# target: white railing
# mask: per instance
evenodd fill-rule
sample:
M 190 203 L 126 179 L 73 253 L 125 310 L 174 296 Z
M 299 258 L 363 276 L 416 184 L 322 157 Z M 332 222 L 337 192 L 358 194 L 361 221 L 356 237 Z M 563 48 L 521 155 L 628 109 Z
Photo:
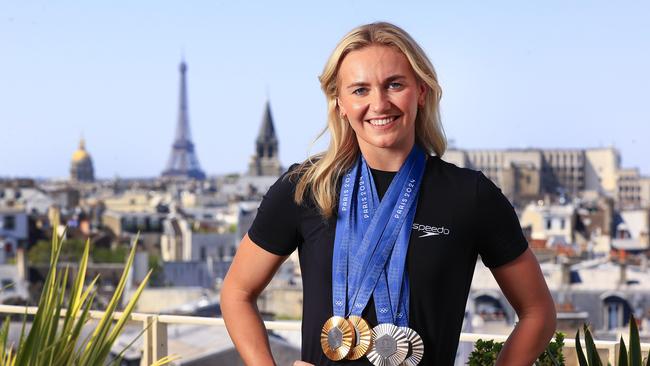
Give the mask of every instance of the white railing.
M 174 324 L 217 326 L 221 327 L 226 326 L 222 318 L 215 318 L 188 316 L 161 315 L 142 313 L 132 313 L 129 321 L 141 323 L 144 330 L 143 339 L 144 343 L 143 350 L 142 365 L 148 365 L 161 358 L 168 355 L 167 334 L 167 325 Z M 617 366 L 620 345 L 619 341 L 608 341 L 596 340 L 595 343 L 601 357 L 605 356 L 612 366 Z M 507 336 L 503 335 L 468 333 L 461 333 L 459 342 L 475 342 L 479 339 L 501 341 L 505 341 Z M 300 331 L 300 323 L 293 321 L 264 321 L 267 330 L 277 330 Z M 7 314 L 35 314 L 38 307 L 29 307 L 5 305 L 0 305 L 0 313 Z M 575 340 L 567 338 L 564 342 L 565 355 L 568 349 L 575 350 Z M 101 319 L 105 312 L 98 311 L 90 311 L 90 319 Z M 645 352 L 650 351 L 650 343 L 643 343 L 640 348 Z M 116 312 L 113 319 L 118 319 L 123 316 L 121 312 Z M 567 365 L 574 364 L 572 360 L 568 360 Z

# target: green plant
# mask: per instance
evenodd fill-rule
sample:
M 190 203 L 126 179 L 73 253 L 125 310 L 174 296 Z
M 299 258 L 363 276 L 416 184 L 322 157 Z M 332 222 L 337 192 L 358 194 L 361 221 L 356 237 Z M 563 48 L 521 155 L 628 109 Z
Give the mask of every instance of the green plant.
M 67 294 L 69 274 L 67 267 L 63 272 L 56 268 L 62 252 L 63 241 L 57 236 L 55 227 L 53 236 L 49 261 L 50 267 L 30 330 L 25 333 L 25 322 L 17 345 L 8 344 L 9 322 L 8 317 L 0 329 L 0 366 L 51 366 L 119 365 L 122 358 L 121 354 L 115 360 L 110 360 L 110 350 L 130 316 L 148 280 L 150 273 L 144 279 L 128 303 L 120 316 L 115 316 L 119 301 L 122 296 L 135 253 L 135 244 L 131 249 L 126 265 L 119 282 L 106 310 L 90 336 L 81 340 L 82 329 L 90 319 L 90 312 L 96 292 L 97 276 L 84 288 L 90 249 L 90 243 L 86 242 L 79 264 L 78 273 Z M 172 361 L 172 357 L 166 357 L 153 364 L 162 365 Z
M 499 353 L 503 346 L 503 342 L 496 342 L 492 340 L 486 340 L 478 339 L 474 345 L 474 349 L 470 355 L 468 362 L 468 366 L 491 366 L 495 364 Z
M 83 240 L 77 239 L 71 239 L 65 240 L 57 239 L 54 233 L 51 241 L 43 240 L 37 242 L 27 253 L 28 259 L 31 263 L 37 263 L 41 264 L 50 263 L 54 252 L 54 241 L 57 240 L 61 245 L 58 256 L 59 256 L 57 263 L 60 262 L 78 262 L 82 257 L 84 251 L 85 243 Z
M 564 346 L 564 341 L 565 337 L 563 333 L 557 331 L 555 334 L 554 340 L 550 342 L 544 352 L 540 355 L 535 363 L 536 366 L 565 366 L 565 359 L 562 350 Z
M 499 353 L 503 347 L 504 343 L 491 340 L 486 340 L 478 339 L 474 346 L 474 351 L 471 353 L 467 364 L 471 366 L 493 366 L 496 362 Z M 564 344 L 564 334 L 560 332 L 556 332 L 554 340 L 550 342 L 545 350 L 538 358 L 535 362 L 535 366 L 565 366 L 565 360 L 562 351 Z
M 632 314 L 629 321 L 629 350 L 621 336 L 620 341 L 620 347 L 617 365 L 622 366 L 640 366 L 644 364 L 642 358 L 640 337 L 636 320 Z M 596 346 L 588 326 L 585 324 L 583 327 L 585 339 L 585 344 L 586 354 L 583 350 L 580 341 L 580 331 L 578 330 L 576 334 L 576 348 L 578 360 L 580 366 L 601 366 L 603 363 L 598 355 Z M 648 357 L 644 365 L 650 366 L 650 357 Z

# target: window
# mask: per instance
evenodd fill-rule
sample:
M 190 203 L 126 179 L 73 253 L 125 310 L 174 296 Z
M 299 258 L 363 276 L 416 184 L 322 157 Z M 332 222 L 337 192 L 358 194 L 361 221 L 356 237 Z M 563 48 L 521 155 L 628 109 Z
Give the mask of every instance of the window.
M 617 296 L 609 296 L 604 300 L 603 307 L 604 323 L 605 329 L 611 330 L 625 326 L 628 321 L 631 308 L 627 302 L 627 301 Z
M 552 226 L 552 222 L 551 219 L 546 219 L 546 229 L 549 230 L 550 230 Z
M 560 228 L 563 229 L 565 228 L 565 219 L 561 218 L 563 219 L 560 219 Z
M 15 228 L 15 216 L 11 215 L 6 215 L 8 216 L 4 216 L 3 225 L 3 229 L 8 230 L 14 230 Z
M 2 291 L 7 292 L 12 292 L 15 290 L 14 287 L 14 281 L 13 281 L 10 279 L 3 278 L 0 283 L 1 283 L 2 288 L 1 286 Z

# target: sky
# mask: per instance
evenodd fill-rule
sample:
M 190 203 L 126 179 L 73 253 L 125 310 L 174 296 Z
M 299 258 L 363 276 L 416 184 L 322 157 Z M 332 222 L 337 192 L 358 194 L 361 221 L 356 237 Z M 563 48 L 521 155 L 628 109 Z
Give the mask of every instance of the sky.
M 246 171 L 267 99 L 270 103 L 279 140 L 279 158 L 285 167 L 325 148 L 326 141 L 312 142 L 325 125 L 326 105 L 317 78 L 331 51 L 343 35 L 358 25 L 380 20 L 393 22 L 408 31 L 424 49 L 435 66 L 443 91 L 441 110 L 445 133 L 457 148 L 582 148 L 614 146 L 620 151 L 624 167 L 638 167 L 644 175 L 650 175 L 650 116 L 647 107 L 650 97 L 650 3 L 646 1 L 403 1 L 358 0 L 314 1 L 142 1 L 3 0 L 0 4 L 0 177 L 25 177 L 62 178 L 68 176 L 71 157 L 83 135 L 99 178 L 158 176 L 166 166 L 174 136 L 178 105 L 179 63 L 184 56 L 187 66 L 190 125 L 200 164 L 208 175 Z

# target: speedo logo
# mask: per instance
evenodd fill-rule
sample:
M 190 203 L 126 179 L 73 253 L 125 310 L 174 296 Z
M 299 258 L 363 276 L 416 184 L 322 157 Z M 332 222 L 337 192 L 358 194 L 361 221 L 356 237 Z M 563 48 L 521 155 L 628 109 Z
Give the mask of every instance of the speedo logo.
M 450 235 L 450 229 L 443 227 L 439 227 L 414 223 L 413 222 L 412 229 L 421 233 L 420 238 L 431 236 L 446 235 Z

